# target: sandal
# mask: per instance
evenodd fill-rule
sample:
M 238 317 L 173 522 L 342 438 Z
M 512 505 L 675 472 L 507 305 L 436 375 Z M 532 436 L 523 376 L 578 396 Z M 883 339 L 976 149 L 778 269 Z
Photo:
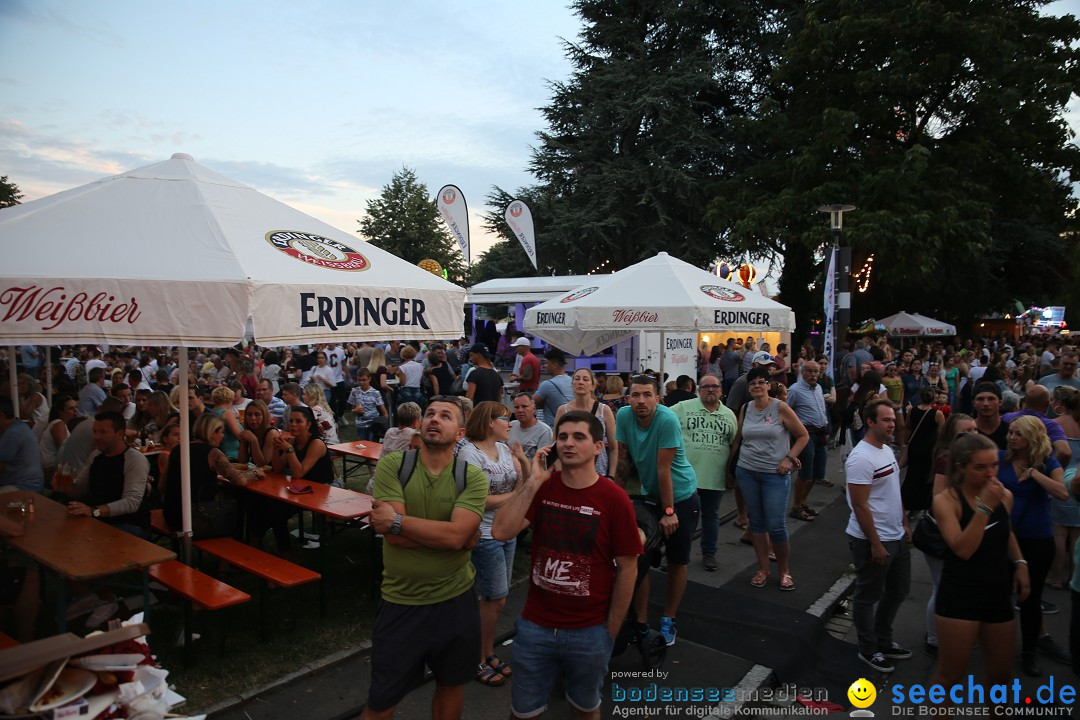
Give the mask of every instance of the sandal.
M 485 663 L 504 677 L 510 677 L 512 674 L 512 670 L 510 666 L 495 655 L 491 655 L 486 658 Z
M 753 545 L 752 537 L 749 531 L 745 531 L 742 535 L 739 540 L 740 543 L 747 545 Z
M 748 530 L 748 521 L 744 521 L 734 520 L 733 525 L 738 528 L 744 530 Z
M 768 571 L 760 570 L 755 573 L 750 582 L 751 586 L 759 588 L 764 587 L 769 577 Z
M 818 484 L 825 487 L 833 487 L 835 483 L 827 479 L 820 479 L 815 482 Z
M 794 507 L 789 514 L 789 518 L 805 521 L 812 521 L 816 518 L 805 507 L 802 506 L 798 507 Z
M 793 591 L 796 587 L 790 574 L 785 573 L 780 575 L 779 584 L 779 589 L 783 591 Z
M 819 513 L 807 505 L 804 505 L 803 508 L 805 511 L 811 515 L 816 518 L 817 517 Z
M 476 680 L 482 684 L 491 687 L 499 687 L 503 685 L 505 681 L 505 677 L 490 666 L 485 664 L 480 664 L 477 672 Z
M 773 562 L 776 562 L 777 560 L 775 553 L 776 552 L 770 551 L 768 553 L 768 559 Z

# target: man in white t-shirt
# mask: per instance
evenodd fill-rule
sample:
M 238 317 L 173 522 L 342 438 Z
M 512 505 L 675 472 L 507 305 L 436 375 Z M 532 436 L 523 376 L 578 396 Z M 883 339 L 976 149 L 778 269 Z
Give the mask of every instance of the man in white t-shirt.
M 909 593 L 911 576 L 908 542 L 910 531 L 901 500 L 899 466 L 890 445 L 897 421 L 890 401 L 879 398 L 870 401 L 864 408 L 865 436 L 851 452 L 845 464 L 848 503 L 852 511 L 846 531 L 856 573 L 852 616 L 858 635 L 859 659 L 879 672 L 890 673 L 895 669 L 891 660 L 911 658 L 912 653 L 892 641 L 892 625 L 900 606 Z

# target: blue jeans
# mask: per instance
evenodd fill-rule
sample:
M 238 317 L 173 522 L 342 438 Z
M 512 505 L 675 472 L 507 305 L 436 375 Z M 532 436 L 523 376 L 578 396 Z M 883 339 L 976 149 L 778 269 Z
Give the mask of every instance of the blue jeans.
M 799 472 L 799 479 L 807 482 L 812 481 L 824 480 L 826 476 L 827 444 L 817 445 L 817 436 L 812 434 L 806 447 L 799 457 L 801 465 Z
M 890 556 L 884 565 L 879 565 L 872 560 L 870 541 L 848 535 L 848 541 L 856 573 L 853 601 L 852 619 L 857 631 L 859 652 L 868 657 L 880 650 L 889 648 L 893 641 L 893 623 L 902 603 L 909 593 L 911 579 L 910 554 L 908 543 L 904 539 L 882 542 Z
M 720 523 L 720 510 L 721 501 L 725 491 L 721 490 L 711 490 L 698 488 L 701 506 L 701 523 L 702 531 L 700 544 L 702 556 L 716 556 Z
M 736 471 L 737 482 L 747 506 L 750 533 L 768 533 L 773 544 L 787 542 L 786 513 L 790 487 L 790 475 L 782 475 L 775 473 L 756 471 L 737 466 Z
M 503 599 L 508 596 L 516 545 L 516 538 L 506 541 L 500 541 L 488 538 L 480 540 L 473 550 L 471 558 L 476 571 L 475 586 L 480 599 L 486 601 Z
M 514 671 L 512 685 L 512 712 L 515 717 L 525 718 L 537 716 L 545 710 L 552 691 L 561 673 L 566 697 L 570 704 L 582 712 L 592 712 L 600 707 L 603 684 L 606 676 L 613 645 L 606 623 L 578 629 L 559 629 L 543 627 L 519 617 L 515 623 L 517 633 L 513 648 Z

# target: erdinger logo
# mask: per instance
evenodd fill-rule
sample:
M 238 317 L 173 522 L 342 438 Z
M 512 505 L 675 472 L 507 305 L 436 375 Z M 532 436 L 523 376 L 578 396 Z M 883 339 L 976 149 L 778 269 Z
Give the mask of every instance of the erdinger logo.
M 745 300 L 745 296 L 738 292 L 731 289 L 713 285 L 700 286 L 700 290 L 711 297 L 722 301 L 735 302 L 741 302 Z
M 450 187 L 443 192 L 442 196 L 442 200 L 446 205 L 450 205 L 454 203 L 457 198 L 457 194 L 455 190 Z
M 523 211 L 522 207 L 520 203 L 515 202 L 510 205 L 509 209 L 510 215 L 516 218 L 520 216 Z
M 272 231 L 266 235 L 267 241 L 277 249 L 289 256 L 306 263 L 329 269 L 348 271 L 362 271 L 370 268 L 370 263 L 366 257 L 353 248 L 342 243 L 322 236 L 296 231 Z
M 566 303 L 572 302 L 587 296 L 598 290 L 598 287 L 587 287 L 574 292 L 564 298 L 559 302 Z

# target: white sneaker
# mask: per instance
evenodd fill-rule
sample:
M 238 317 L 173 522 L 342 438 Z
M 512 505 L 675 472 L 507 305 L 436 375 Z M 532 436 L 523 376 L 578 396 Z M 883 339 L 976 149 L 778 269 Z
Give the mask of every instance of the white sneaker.
M 115 616 L 119 609 L 119 604 L 114 600 L 97 606 L 90 615 L 85 624 L 87 628 L 95 628 L 103 624 Z
M 307 550 L 320 549 L 320 542 L 316 541 L 310 541 L 303 545 L 301 549 Z

